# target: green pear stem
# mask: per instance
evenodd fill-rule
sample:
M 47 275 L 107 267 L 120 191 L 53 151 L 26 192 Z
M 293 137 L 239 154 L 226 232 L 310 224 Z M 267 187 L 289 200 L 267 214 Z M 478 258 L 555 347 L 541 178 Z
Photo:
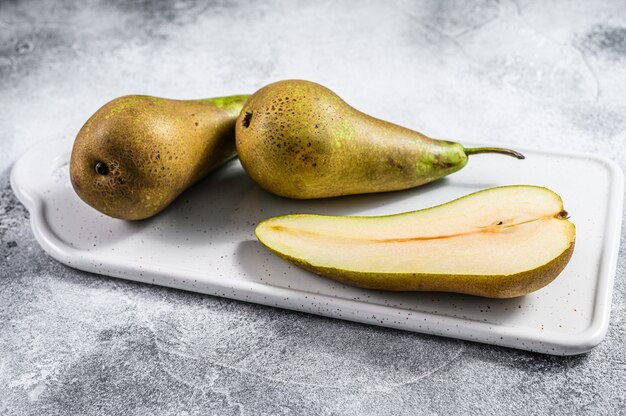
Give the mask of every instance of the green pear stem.
M 503 148 L 491 147 L 483 147 L 479 148 L 465 148 L 464 150 L 467 156 L 471 155 L 483 153 L 496 153 L 503 154 L 514 157 L 518 159 L 525 159 L 525 156 L 522 154 L 513 150 Z

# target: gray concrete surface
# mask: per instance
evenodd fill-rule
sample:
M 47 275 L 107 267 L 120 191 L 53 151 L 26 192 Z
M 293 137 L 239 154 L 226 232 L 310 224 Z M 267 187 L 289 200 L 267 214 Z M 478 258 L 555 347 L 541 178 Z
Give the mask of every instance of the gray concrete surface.
M 27 1 L 1 0 L 0 11 L 0 415 L 232 415 L 571 414 L 623 414 L 626 403 L 626 254 L 621 249 L 607 340 L 587 355 L 559 358 L 340 321 L 88 274 L 62 266 L 44 253 L 30 232 L 28 212 L 18 203 L 8 184 L 12 163 L 28 147 L 50 138 L 74 135 L 85 119 L 107 100 L 123 94 L 142 93 L 177 98 L 191 98 L 249 92 L 280 78 L 306 78 L 325 84 L 363 111 L 443 138 L 498 141 L 526 146 L 569 149 L 607 156 L 626 167 L 626 4 L 622 1 L 551 1 L 288 2 L 101 0 Z

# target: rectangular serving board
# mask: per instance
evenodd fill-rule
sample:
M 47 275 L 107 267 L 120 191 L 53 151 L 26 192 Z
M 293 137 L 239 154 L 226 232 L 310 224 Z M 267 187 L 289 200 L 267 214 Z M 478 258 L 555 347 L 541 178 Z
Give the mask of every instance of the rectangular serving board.
M 14 165 L 11 176 L 13 190 L 30 212 L 33 232 L 43 249 L 60 262 L 72 267 L 99 274 L 364 323 L 557 355 L 569 355 L 587 352 L 603 340 L 608 326 L 612 291 L 620 239 L 623 197 L 623 173 L 613 161 L 591 155 L 520 149 L 527 157 L 524 162 L 498 155 L 474 155 L 464 169 L 438 182 L 407 191 L 303 201 L 281 198 L 264 191 L 248 178 L 238 161 L 230 162 L 183 194 L 167 209 L 153 218 L 138 222 L 118 220 L 103 215 L 83 203 L 74 192 L 69 181 L 68 168 L 72 140 L 45 141 L 25 153 Z M 439 204 L 481 189 L 511 184 L 528 184 L 548 187 L 560 195 L 577 228 L 577 240 L 572 259 L 558 278 L 544 289 L 520 298 L 498 300 L 448 293 L 398 293 L 367 290 L 346 286 L 299 269 L 274 256 L 257 241 L 254 235 L 255 225 L 264 218 L 292 213 L 314 213 L 332 215 L 383 215 L 415 210 Z

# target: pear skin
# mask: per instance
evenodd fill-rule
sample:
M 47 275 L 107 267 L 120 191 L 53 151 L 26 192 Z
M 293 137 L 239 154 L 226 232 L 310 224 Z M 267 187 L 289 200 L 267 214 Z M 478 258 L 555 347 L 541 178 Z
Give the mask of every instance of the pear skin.
M 298 199 L 321 198 L 345 195 L 399 190 L 415 187 L 435 180 L 457 171 L 465 166 L 469 153 L 497 152 L 523 158 L 521 154 L 506 149 L 492 148 L 466 149 L 458 143 L 432 139 L 420 133 L 370 116 L 351 107 L 332 91 L 316 83 L 300 80 L 287 80 L 271 84 L 254 93 L 245 104 L 236 125 L 237 151 L 242 164 L 250 176 L 263 188 L 278 195 Z
M 132 95 L 117 98 L 106 104 L 95 113 L 80 130 L 74 142 L 70 163 L 70 177 L 73 188 L 82 200 L 97 210 L 111 217 L 129 220 L 138 220 L 150 217 L 161 211 L 185 190 L 216 168 L 236 155 L 234 129 L 236 119 L 248 95 L 244 95 L 197 100 L 176 100 L 147 96 Z
M 310 215 L 293 215 L 271 218 L 259 223 L 256 230 L 257 238 L 273 253 L 300 267 L 349 285 L 370 289 L 397 291 L 430 291 L 453 292 L 493 298 L 508 298 L 521 296 L 537 290 L 552 282 L 566 266 L 573 253 L 576 233 L 575 226 L 568 220 L 560 196 L 545 188 L 520 185 L 487 189 L 432 208 L 382 217 L 345 217 Z

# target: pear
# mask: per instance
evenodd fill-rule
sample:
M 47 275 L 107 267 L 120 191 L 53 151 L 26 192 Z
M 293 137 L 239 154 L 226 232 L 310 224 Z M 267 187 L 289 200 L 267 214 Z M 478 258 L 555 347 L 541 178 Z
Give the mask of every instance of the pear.
M 70 164 L 70 178 L 74 189 L 82 200 L 97 210 L 111 217 L 129 220 L 138 220 L 150 217 L 163 210 L 181 193 L 216 168 L 236 155 L 234 132 L 235 121 L 248 95 L 244 95 L 195 100 L 176 100 L 147 96 L 131 95 L 114 99 L 98 110 L 80 130 L 74 142 Z
M 431 291 L 454 292 L 494 298 L 507 298 L 521 296 L 542 288 L 556 278 L 568 262 L 574 249 L 575 227 L 567 218 L 561 198 L 549 189 L 534 186 L 519 185 L 492 188 L 474 193 L 435 207 L 396 215 L 373 217 L 348 217 L 309 215 L 289 215 L 263 220 L 256 228 L 257 239 L 274 253 L 303 268 L 346 284 L 364 288 L 397 291 Z
M 455 142 L 432 139 L 422 134 L 367 115 L 351 107 L 330 90 L 316 83 L 300 80 L 287 80 L 268 85 L 253 94 L 246 103 L 237 121 L 236 130 L 237 150 L 241 163 L 250 176 L 263 188 L 278 195 L 298 199 L 321 198 L 345 195 L 399 190 L 419 186 L 450 174 L 466 166 L 468 155 L 489 152 L 502 153 L 523 159 L 523 155 L 508 149 L 494 148 L 466 148 Z

